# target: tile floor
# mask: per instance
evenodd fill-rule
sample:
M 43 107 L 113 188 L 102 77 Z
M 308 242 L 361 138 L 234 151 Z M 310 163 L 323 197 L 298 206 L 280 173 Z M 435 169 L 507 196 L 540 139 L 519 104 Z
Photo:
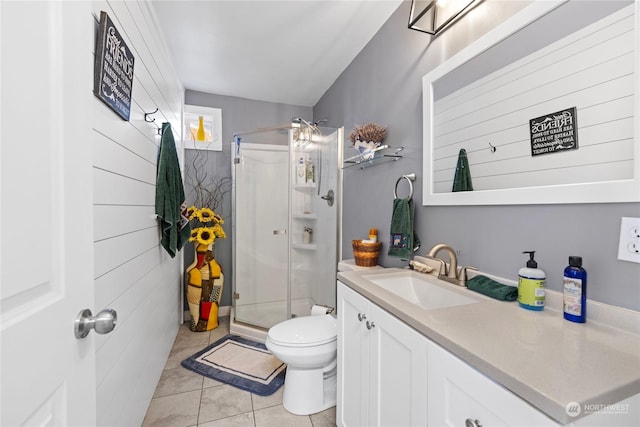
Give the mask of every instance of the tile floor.
M 187 323 L 181 326 L 144 420 L 143 426 L 187 427 L 195 426 L 206 427 L 222 426 L 227 427 L 316 427 L 335 426 L 336 413 L 334 407 L 322 412 L 308 416 L 298 416 L 288 413 L 282 406 L 282 387 L 272 396 L 264 397 L 253 394 L 202 376 L 184 368 L 179 364 L 183 360 L 229 333 L 229 317 L 221 318 L 219 327 L 209 332 L 191 333 Z

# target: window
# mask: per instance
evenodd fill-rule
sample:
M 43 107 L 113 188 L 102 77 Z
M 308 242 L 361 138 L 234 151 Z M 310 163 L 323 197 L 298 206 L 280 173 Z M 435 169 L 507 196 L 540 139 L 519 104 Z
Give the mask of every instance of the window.
M 199 106 L 185 105 L 184 112 L 184 127 L 183 131 L 184 147 L 187 149 L 196 149 L 218 151 L 222 151 L 222 123 L 221 119 L 222 113 L 222 109 L 203 107 Z M 199 135 L 204 138 L 198 138 L 198 132 L 201 119 L 204 130 L 204 135 Z

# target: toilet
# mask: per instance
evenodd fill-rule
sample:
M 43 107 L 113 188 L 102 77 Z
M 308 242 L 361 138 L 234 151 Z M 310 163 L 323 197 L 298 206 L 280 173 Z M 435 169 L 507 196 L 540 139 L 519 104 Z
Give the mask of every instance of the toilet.
M 330 314 L 320 314 L 293 318 L 282 322 L 269 329 L 265 344 L 272 354 L 287 365 L 283 396 L 283 406 L 288 412 L 298 415 L 308 415 L 322 411 L 336 405 L 337 395 L 336 385 L 337 381 L 337 320 Z M 353 259 L 340 261 L 338 265 L 338 271 L 351 271 L 365 269 L 382 268 L 378 267 L 358 267 Z
M 334 406 L 336 401 L 337 320 L 330 314 L 322 314 L 292 318 L 282 322 L 269 329 L 265 345 L 275 357 L 287 364 L 283 396 L 283 406 L 288 412 L 298 415 L 307 415 L 319 412 Z

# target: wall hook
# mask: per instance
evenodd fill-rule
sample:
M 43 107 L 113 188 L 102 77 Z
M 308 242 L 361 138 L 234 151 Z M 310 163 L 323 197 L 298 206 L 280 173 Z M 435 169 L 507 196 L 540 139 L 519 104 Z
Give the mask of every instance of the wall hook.
M 495 146 L 493 146 L 489 141 L 489 145 L 491 153 L 495 153 L 497 149 Z
M 145 121 L 150 123 L 155 122 L 155 118 L 153 118 L 149 119 L 149 116 L 156 114 L 159 110 L 159 108 L 156 108 L 155 111 L 149 113 L 145 113 L 144 115 L 144 119 Z

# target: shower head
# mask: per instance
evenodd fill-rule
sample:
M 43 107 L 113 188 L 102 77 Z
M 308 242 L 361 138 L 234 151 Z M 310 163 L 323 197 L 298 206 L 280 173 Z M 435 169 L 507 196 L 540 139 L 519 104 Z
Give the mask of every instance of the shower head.
M 326 119 L 322 119 L 315 122 L 314 125 L 315 126 L 317 127 L 320 123 L 326 123 L 324 124 L 328 123 L 328 119 L 324 118 Z
M 315 128 L 316 126 L 305 120 L 300 117 L 296 117 L 292 118 L 292 121 L 298 123 L 298 124 L 303 123 L 307 125 L 308 127 Z

